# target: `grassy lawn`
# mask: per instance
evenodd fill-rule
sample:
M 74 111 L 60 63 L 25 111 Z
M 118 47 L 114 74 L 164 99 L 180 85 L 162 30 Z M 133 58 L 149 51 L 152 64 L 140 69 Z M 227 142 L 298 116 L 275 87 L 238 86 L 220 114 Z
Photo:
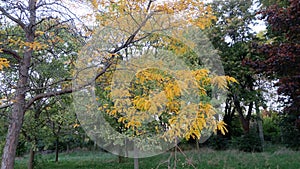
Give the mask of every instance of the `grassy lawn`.
M 203 169 L 276 169 L 300 169 L 300 153 L 283 148 L 279 150 L 260 153 L 247 153 L 234 150 L 220 151 L 216 151 L 204 148 L 199 151 L 185 151 L 186 157 L 178 151 L 177 156 L 177 164 L 176 162 L 177 169 L 184 169 L 195 168 L 188 164 L 191 162 L 196 168 Z M 118 163 L 118 157 L 109 153 L 99 152 L 74 152 L 69 154 L 63 153 L 60 154 L 59 163 L 54 163 L 54 154 L 42 155 L 37 155 L 37 168 L 50 169 L 133 169 L 133 159 L 125 159 L 123 163 Z M 140 169 L 165 169 L 168 165 L 167 161 L 170 159 L 170 163 L 174 166 L 174 155 L 170 157 L 171 153 L 167 153 L 148 158 L 144 158 L 139 160 Z M 15 169 L 25 169 L 27 164 L 27 156 L 16 159 Z

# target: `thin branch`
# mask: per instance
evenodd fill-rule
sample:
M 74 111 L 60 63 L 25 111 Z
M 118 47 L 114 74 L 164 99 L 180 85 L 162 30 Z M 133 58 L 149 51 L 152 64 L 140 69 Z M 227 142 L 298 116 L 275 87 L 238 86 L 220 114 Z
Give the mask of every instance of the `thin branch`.
M 149 0 L 149 2 L 147 6 L 147 11 L 149 11 L 152 3 L 154 0 Z
M 10 104 L 0 105 L 0 109 L 4 109 L 12 106 L 14 104 L 12 103 L 8 103 Z
M 20 25 L 23 30 L 27 29 L 26 28 L 26 26 L 21 20 L 14 17 L 7 12 L 4 8 L 0 7 L 0 12 L 1 10 L 2 14 L 9 18 L 9 19 L 13 21 L 19 25 Z
M 46 20 L 55 19 L 51 16 L 46 17 L 39 20 L 41 21 L 39 21 L 32 26 L 36 26 L 40 24 Z
M 47 98 L 49 97 L 62 95 L 78 91 L 81 89 L 94 83 L 95 80 L 105 73 L 108 68 L 113 64 L 113 60 L 115 56 L 113 55 L 110 59 L 108 64 L 103 68 L 101 72 L 100 72 L 89 82 L 88 83 L 78 87 L 74 88 L 63 89 L 63 90 L 45 93 L 39 94 L 34 97 L 30 100 L 28 102 L 25 107 L 25 110 L 27 110 L 34 102 L 43 98 Z M 151 12 L 139 26 L 127 40 L 123 45 L 108 53 L 114 54 L 125 48 L 131 43 L 132 43 L 135 37 L 141 29 L 143 27 L 153 14 L 153 12 Z
M 78 91 L 89 85 L 93 84 L 96 79 L 105 73 L 108 68 L 114 63 L 112 61 L 104 67 L 101 72 L 100 72 L 89 82 L 88 83 L 78 87 L 74 88 L 62 89 L 64 90 L 50 92 L 46 93 L 42 93 L 37 95 L 30 100 L 29 101 L 26 105 L 25 108 L 26 111 L 34 102 L 43 98 L 46 98 L 56 96 L 67 94 Z M 110 59 L 112 60 L 114 57 L 114 56 Z
M 66 78 L 59 80 L 50 84 L 46 85 L 42 87 L 34 88 L 28 90 L 33 91 L 48 89 L 52 86 L 62 83 L 67 82 L 69 82 L 73 79 L 69 78 Z
M 127 40 L 123 45 L 115 49 L 112 53 L 116 53 L 122 49 L 127 47 L 130 43 L 132 43 L 135 37 L 141 29 L 143 27 L 153 14 L 153 12 L 151 12 L 145 19 L 133 33 Z
M 20 62 L 22 58 L 20 56 L 18 53 L 12 50 L 8 49 L 2 48 L 2 52 L 6 54 L 8 54 L 12 56 L 18 61 Z

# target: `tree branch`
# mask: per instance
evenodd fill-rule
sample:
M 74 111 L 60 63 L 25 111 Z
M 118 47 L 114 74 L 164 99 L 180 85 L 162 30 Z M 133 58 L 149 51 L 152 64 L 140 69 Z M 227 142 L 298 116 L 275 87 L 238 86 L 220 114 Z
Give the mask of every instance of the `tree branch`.
M 19 25 L 20 25 L 23 30 L 27 29 L 26 28 L 26 26 L 21 20 L 14 17 L 7 12 L 4 8 L 0 7 L 0 12 L 1 10 L 2 14 L 9 18 L 9 19 L 13 21 Z
M 56 96 L 67 94 L 78 91 L 81 89 L 94 83 L 95 80 L 105 73 L 108 68 L 113 64 L 113 61 L 111 61 L 114 57 L 113 55 L 110 60 L 109 64 L 108 64 L 89 82 L 88 83 L 78 87 L 74 88 L 63 89 L 63 90 L 51 92 L 46 93 L 42 93 L 37 95 L 30 100 L 28 102 L 25 107 L 25 111 L 26 110 L 36 101 L 45 98 Z
M 9 54 L 9 55 L 13 56 L 16 60 L 20 62 L 22 58 L 20 56 L 18 53 L 12 50 L 8 49 L 2 48 L 3 53 Z
M 8 103 L 10 104 L 0 105 L 0 109 L 4 109 L 9 107 L 13 105 L 13 103 Z

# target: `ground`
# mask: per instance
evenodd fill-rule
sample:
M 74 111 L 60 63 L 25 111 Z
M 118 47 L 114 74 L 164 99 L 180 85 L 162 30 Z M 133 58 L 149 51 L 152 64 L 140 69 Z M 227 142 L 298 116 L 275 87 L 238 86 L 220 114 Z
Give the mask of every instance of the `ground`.
M 195 168 L 187 163 L 192 163 L 196 168 L 201 169 L 269 169 L 300 169 L 300 152 L 292 151 L 285 148 L 281 148 L 277 150 L 260 153 L 247 153 L 234 150 L 220 151 L 216 151 L 207 148 L 203 148 L 198 151 L 195 150 L 183 152 L 187 155 L 187 159 L 181 152 L 177 152 L 177 158 L 176 169 L 184 169 Z M 78 151 L 67 154 L 68 153 L 61 153 L 58 164 L 54 162 L 54 154 L 41 155 L 37 155 L 37 159 L 36 168 L 51 169 L 72 169 L 76 168 L 85 169 L 133 169 L 133 159 L 125 159 L 123 163 L 118 163 L 118 156 L 103 152 Z M 168 160 L 171 153 L 173 155 L 170 159 L 170 165 L 174 165 L 174 154 L 169 152 L 153 157 L 140 159 L 139 164 L 141 169 L 166 169 L 168 165 Z M 28 156 L 25 156 L 16 160 L 15 169 L 26 169 Z

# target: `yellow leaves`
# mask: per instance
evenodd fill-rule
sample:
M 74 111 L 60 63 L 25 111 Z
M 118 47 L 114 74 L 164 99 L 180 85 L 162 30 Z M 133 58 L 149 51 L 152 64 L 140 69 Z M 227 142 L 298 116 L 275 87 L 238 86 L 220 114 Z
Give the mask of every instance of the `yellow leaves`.
M 206 93 L 206 89 L 211 89 L 212 84 L 226 90 L 228 83 L 238 83 L 234 78 L 227 76 L 211 76 L 209 70 L 205 69 L 193 70 L 181 70 L 177 72 L 168 73 L 154 68 L 150 68 L 137 73 L 130 86 L 130 91 L 122 89 L 122 87 L 112 90 L 113 96 L 119 96 L 113 100 L 113 104 L 109 105 L 103 105 L 100 110 L 117 119 L 118 123 L 122 123 L 123 127 L 134 133 L 134 136 L 138 136 L 150 132 L 141 132 L 150 127 L 154 129 L 152 132 L 160 133 L 161 138 L 169 140 L 174 139 L 173 137 L 190 139 L 191 138 L 199 139 L 203 133 L 201 131 L 207 131 L 212 132 L 218 130 L 223 134 L 227 132 L 226 125 L 224 122 L 217 122 L 214 116 L 217 114 L 217 110 L 214 108 L 213 104 L 209 102 L 209 97 Z M 201 96 L 196 99 L 192 99 L 184 100 L 185 94 L 188 93 L 189 87 L 194 87 L 196 90 L 190 90 L 192 92 L 196 91 L 192 96 Z M 187 79 L 190 81 L 188 85 L 181 85 Z M 110 91 L 110 86 L 106 88 Z M 176 78 L 172 78 L 173 74 Z M 196 92 L 199 88 L 199 93 Z M 160 124 L 164 122 L 163 126 Z
M 47 48 L 47 45 L 45 44 L 43 44 L 39 42 L 34 41 L 36 42 L 29 43 L 31 42 L 26 42 L 25 41 L 24 46 L 26 46 L 30 49 L 35 50 L 39 50 Z
M 145 111 L 150 109 L 151 105 L 150 101 L 142 97 L 136 96 L 133 101 L 132 101 L 135 108 L 141 110 L 141 111 Z
M 167 83 L 164 90 L 165 90 L 166 96 L 169 100 L 173 100 L 175 97 L 179 97 L 181 95 L 181 91 L 179 87 L 176 83 Z
M 217 76 L 212 79 L 212 84 L 217 86 L 218 88 L 223 89 L 227 89 L 228 87 L 227 86 L 227 82 L 225 76 Z
M 131 121 L 127 123 L 126 122 L 125 127 L 128 128 L 132 127 L 134 131 L 134 129 L 140 127 L 141 125 L 142 124 L 138 121 Z
M 132 119 L 130 120 L 126 117 L 121 116 L 118 120 L 119 123 L 121 123 L 125 124 L 125 127 L 128 128 L 132 128 L 134 130 L 139 127 L 141 127 L 141 122 L 135 119 Z
M 211 83 L 211 77 L 209 77 L 209 70 L 205 69 L 199 69 L 192 72 L 192 73 L 195 79 L 198 83 L 198 87 L 200 91 L 200 93 L 206 94 L 204 93 L 206 93 L 204 88 L 205 86 L 209 86 Z
M 0 70 L 1 70 L 5 67 L 9 67 L 9 61 L 5 58 L 0 58 Z
M 224 136 L 226 131 L 227 133 L 228 131 L 225 126 L 227 125 L 224 121 L 220 121 L 217 125 L 217 129 L 221 131 L 221 132 Z
M 76 128 L 80 126 L 80 124 L 76 123 L 73 125 L 73 128 Z
M 212 115 L 216 114 L 216 112 L 213 106 L 209 103 L 201 103 L 200 101 L 199 106 L 199 111 L 202 115 L 202 113 L 206 115 L 207 117 L 211 117 Z
M 40 50 L 44 49 L 48 47 L 48 45 L 41 43 L 37 41 L 31 42 L 26 42 L 22 40 L 20 39 L 22 38 L 18 38 L 17 40 L 9 38 L 8 41 L 9 42 L 9 46 L 11 46 L 15 45 L 19 47 L 21 49 L 25 47 L 26 47 L 30 50 Z M 40 31 L 36 31 L 40 34 L 43 32 Z
M 125 123 L 125 120 L 128 120 L 124 117 L 120 117 L 118 120 L 119 123 Z
M 98 9 L 98 5 L 99 5 L 97 1 L 98 0 L 91 0 L 91 3 L 94 9 Z
M 215 20 L 216 18 L 213 14 L 211 7 L 204 4 L 202 0 L 177 0 L 155 1 L 151 1 L 150 5 L 148 0 L 120 0 L 116 1 L 108 0 L 90 0 L 92 7 L 96 13 L 95 16 L 97 20 L 102 25 L 106 25 L 110 22 L 115 22 L 119 18 L 123 16 L 129 15 L 134 16 L 137 20 L 136 14 L 148 14 L 152 12 L 156 14 L 165 14 L 175 16 L 171 23 L 170 27 L 186 26 L 193 24 L 203 29 L 211 25 L 212 20 Z M 99 10 L 100 7 L 103 10 Z
M 234 78 L 229 76 L 225 76 L 226 79 L 229 84 L 232 83 L 238 83 L 238 81 Z
M 215 76 L 212 80 L 212 84 L 217 86 L 218 88 L 223 89 L 223 90 L 228 89 L 228 82 L 229 84 L 232 83 L 238 83 L 238 82 L 235 78 L 227 76 Z
M 42 31 L 37 31 L 35 32 L 36 36 L 44 35 L 46 33 Z

